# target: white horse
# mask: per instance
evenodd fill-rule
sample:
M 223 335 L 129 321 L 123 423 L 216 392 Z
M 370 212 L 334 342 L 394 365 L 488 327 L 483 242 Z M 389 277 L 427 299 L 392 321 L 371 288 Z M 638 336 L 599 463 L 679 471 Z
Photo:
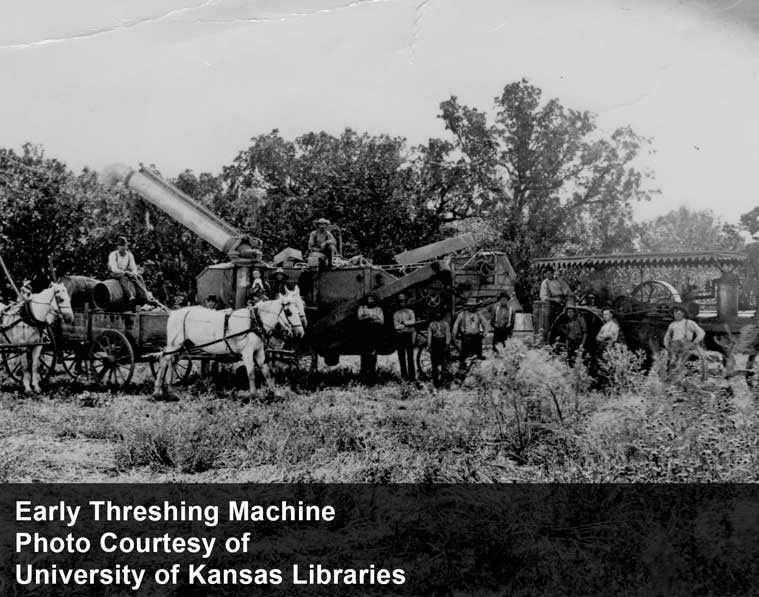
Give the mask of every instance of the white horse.
M 26 349 L 21 348 L 21 365 L 23 373 L 24 392 L 41 392 L 39 370 L 40 355 L 42 351 L 43 336 L 44 330 L 61 316 L 68 323 L 75 321 L 69 294 L 63 284 L 53 283 L 41 293 L 31 295 L 29 299 L 9 306 L 0 312 L 0 345 L 26 345 Z M 31 373 L 29 366 L 31 360 Z
M 154 396 L 161 396 L 165 387 L 164 381 L 169 365 L 184 348 L 195 348 L 214 355 L 237 354 L 241 356 L 248 374 L 251 396 L 256 394 L 255 367 L 259 367 L 269 387 L 271 382 L 265 354 L 266 345 L 264 336 L 274 333 L 278 326 L 285 333 L 300 339 L 304 334 L 304 325 L 301 319 L 297 302 L 288 297 L 281 297 L 274 300 L 262 301 L 251 307 L 235 310 L 218 311 L 200 306 L 186 307 L 170 313 L 167 323 L 167 344 L 159 363 L 154 386 Z

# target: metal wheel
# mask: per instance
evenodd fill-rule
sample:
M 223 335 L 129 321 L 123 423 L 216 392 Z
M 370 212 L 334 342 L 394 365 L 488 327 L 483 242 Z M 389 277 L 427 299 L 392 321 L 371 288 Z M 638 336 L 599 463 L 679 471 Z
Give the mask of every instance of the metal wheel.
M 89 370 L 93 378 L 99 385 L 114 389 L 123 389 L 131 380 L 134 370 L 135 362 L 133 350 L 127 338 L 121 333 L 115 330 L 107 330 L 100 333 L 92 342 L 89 354 Z
M 45 329 L 41 333 L 42 350 L 40 354 L 39 368 L 40 382 L 46 381 L 52 373 L 55 367 L 57 357 L 57 353 L 54 335 L 50 329 Z M 3 355 L 3 361 L 8 375 L 17 383 L 22 383 L 23 379 L 23 359 L 28 359 L 28 350 L 25 348 L 14 351 L 5 351 Z
M 657 280 L 648 280 L 637 286 L 632 290 L 630 295 L 634 300 L 644 304 L 667 305 L 677 302 L 681 302 L 681 298 L 678 292 L 672 285 L 665 281 Z
M 182 355 L 172 360 L 169 366 L 165 380 L 166 385 L 181 385 L 186 384 L 190 376 L 192 369 L 192 361 L 187 355 Z M 154 380 L 156 376 L 158 367 L 158 361 L 151 360 L 149 364 Z

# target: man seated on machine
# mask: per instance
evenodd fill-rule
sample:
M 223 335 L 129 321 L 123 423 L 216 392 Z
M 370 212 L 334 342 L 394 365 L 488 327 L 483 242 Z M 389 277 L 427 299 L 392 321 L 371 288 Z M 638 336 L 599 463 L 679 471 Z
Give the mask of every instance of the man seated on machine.
M 333 259 L 336 253 L 337 247 L 337 242 L 334 236 L 326 227 L 330 225 L 330 221 L 324 218 L 319 218 L 314 222 L 318 229 L 311 231 L 309 238 L 308 248 L 311 253 L 320 253 L 324 255 L 326 262 L 326 267 L 331 268 L 333 263 Z

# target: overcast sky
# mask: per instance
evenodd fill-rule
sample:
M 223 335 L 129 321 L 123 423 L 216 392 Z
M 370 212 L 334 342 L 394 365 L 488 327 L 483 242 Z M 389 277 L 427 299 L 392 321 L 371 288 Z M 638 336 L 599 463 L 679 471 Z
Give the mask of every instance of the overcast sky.
M 758 204 L 759 131 L 759 0 L 248 0 L 27 0 L 3 4 L 0 22 L 0 146 L 18 148 L 25 140 L 39 144 L 77 170 L 86 165 L 98 169 L 111 162 L 154 163 L 168 176 L 184 168 L 217 171 L 247 145 L 250 137 L 278 128 L 289 138 L 314 129 L 337 133 L 347 126 L 363 131 L 406 136 L 412 144 L 445 134 L 437 117 L 439 103 L 453 93 L 465 103 L 487 109 L 505 84 L 525 76 L 569 107 L 594 111 L 605 132 L 630 123 L 639 134 L 652 138 L 656 154 L 646 159 L 663 194 L 656 202 L 637 208 L 639 218 L 647 218 L 681 205 L 715 211 L 729 222 Z

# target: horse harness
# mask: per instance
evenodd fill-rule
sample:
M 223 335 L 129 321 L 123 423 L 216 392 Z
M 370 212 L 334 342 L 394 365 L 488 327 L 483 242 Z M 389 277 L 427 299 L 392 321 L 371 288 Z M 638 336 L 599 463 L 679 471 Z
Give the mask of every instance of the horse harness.
M 0 314 L 0 321 L 4 324 L 0 326 L 0 330 L 6 343 L 12 343 L 6 332 L 23 323 L 41 332 L 50 326 L 46 321 L 40 321 L 35 318 L 31 310 L 32 299 L 26 299 L 22 302 L 16 303 Z M 7 318 L 14 318 L 10 323 L 4 323 Z
M 266 346 L 272 334 L 266 331 L 261 320 L 258 310 L 254 307 L 247 307 L 250 315 L 250 326 L 246 329 L 232 334 L 228 334 L 229 328 L 229 321 L 233 312 L 231 309 L 224 312 L 223 338 L 219 340 L 214 340 L 207 343 L 191 347 L 198 350 L 223 341 L 231 354 L 235 352 L 229 343 L 229 339 L 245 335 L 252 332 L 262 338 Z M 186 343 L 187 341 L 187 328 L 186 324 L 190 311 L 188 310 L 184 315 L 182 323 L 183 333 Z M 164 354 L 171 354 L 182 351 L 185 347 L 184 346 L 172 351 L 164 351 Z M 281 311 L 286 308 L 283 304 Z

